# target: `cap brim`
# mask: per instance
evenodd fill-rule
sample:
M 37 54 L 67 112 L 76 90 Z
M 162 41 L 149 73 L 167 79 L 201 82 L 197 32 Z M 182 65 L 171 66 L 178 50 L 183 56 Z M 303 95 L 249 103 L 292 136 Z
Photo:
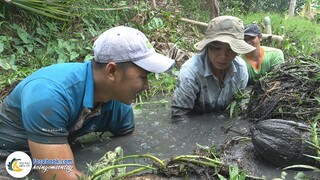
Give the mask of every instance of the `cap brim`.
M 161 54 L 154 52 L 149 56 L 145 58 L 140 60 L 134 61 L 132 62 L 134 63 L 140 67 L 150 72 L 157 73 L 162 73 L 169 70 L 170 69 L 174 66 L 175 62 L 176 61 L 172 59 Z
M 228 35 L 229 36 L 225 36 L 221 35 L 221 36 L 214 38 L 205 39 L 197 43 L 196 43 L 194 47 L 198 50 L 202 50 L 208 44 L 211 42 L 216 41 L 224 42 L 229 44 L 231 49 L 235 52 L 239 54 L 245 54 L 255 50 L 256 48 L 250 45 L 243 40 L 232 38 Z
M 254 37 L 259 35 L 260 34 L 248 33 L 244 33 L 245 36 L 249 36 Z

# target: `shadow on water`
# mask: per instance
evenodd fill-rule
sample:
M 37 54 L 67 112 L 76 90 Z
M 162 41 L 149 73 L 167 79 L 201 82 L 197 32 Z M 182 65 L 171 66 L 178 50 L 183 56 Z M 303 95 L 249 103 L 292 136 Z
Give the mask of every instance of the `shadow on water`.
M 240 134 L 248 134 L 249 130 L 250 122 L 245 120 L 228 118 L 227 114 L 220 114 L 214 113 L 190 118 L 180 122 L 172 123 L 170 116 L 170 110 L 168 105 L 153 105 L 144 106 L 141 110 L 135 112 L 136 127 L 134 133 L 130 135 L 121 137 L 113 137 L 92 143 L 85 143 L 81 146 L 78 144 L 73 147 L 77 167 L 84 172 L 87 172 L 86 167 L 86 163 L 97 161 L 101 157 L 108 151 L 112 151 L 119 146 L 124 150 L 124 155 L 132 155 L 151 154 L 163 160 L 174 156 L 192 154 L 194 150 L 198 148 L 197 144 L 204 146 L 214 146 L 218 147 L 224 144 L 229 140 Z M 265 177 L 265 179 L 271 179 L 275 177 L 279 177 L 282 171 L 280 168 L 276 168 L 261 160 L 257 161 L 251 162 L 252 159 L 258 159 L 260 158 L 244 157 L 236 153 L 229 155 L 234 159 L 241 164 L 241 161 L 245 161 L 254 169 L 250 169 L 254 176 L 261 177 Z M 320 175 L 309 171 L 304 173 L 316 179 L 320 179 Z M 295 171 L 286 171 L 288 174 L 285 179 L 292 179 L 297 172 Z M 229 128 L 233 130 L 226 133 L 225 129 Z M 247 155 L 252 157 L 252 154 Z

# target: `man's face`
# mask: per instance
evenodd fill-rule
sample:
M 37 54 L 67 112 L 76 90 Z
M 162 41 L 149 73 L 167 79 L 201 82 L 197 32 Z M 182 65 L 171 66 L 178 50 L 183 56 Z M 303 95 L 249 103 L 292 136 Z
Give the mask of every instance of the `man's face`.
M 121 76 L 119 80 L 116 84 L 118 87 L 114 88 L 117 90 L 117 100 L 118 100 L 126 104 L 131 104 L 135 99 L 137 95 L 143 91 L 148 89 L 149 88 L 147 76 L 148 76 L 149 72 L 132 63 L 132 64 L 127 67 L 122 69 Z
M 207 45 L 208 50 L 208 54 L 210 61 L 212 65 L 213 70 L 217 69 L 218 70 L 224 70 L 229 66 L 236 56 L 238 54 L 231 49 L 229 44 L 217 41 L 214 41 Z
M 251 45 L 255 47 L 259 47 L 260 46 L 260 42 L 262 39 L 262 35 L 255 36 L 251 36 L 245 35 L 244 37 L 244 41 Z

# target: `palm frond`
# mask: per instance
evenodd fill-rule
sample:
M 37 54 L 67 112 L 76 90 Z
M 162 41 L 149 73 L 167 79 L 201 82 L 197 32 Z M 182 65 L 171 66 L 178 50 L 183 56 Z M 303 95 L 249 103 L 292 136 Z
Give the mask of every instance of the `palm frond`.
M 68 18 L 72 17 L 77 16 L 77 14 L 69 11 L 77 7 L 73 5 L 80 0 L 12 0 L 10 1 L 5 1 L 18 7 L 32 12 L 40 14 L 44 16 L 60 20 L 66 21 L 70 20 Z

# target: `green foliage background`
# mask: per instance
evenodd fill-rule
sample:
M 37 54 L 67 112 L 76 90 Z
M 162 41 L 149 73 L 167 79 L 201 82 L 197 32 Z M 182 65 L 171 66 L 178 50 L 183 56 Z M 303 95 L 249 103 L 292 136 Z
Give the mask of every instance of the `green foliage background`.
M 0 0 L 0 76 L 0 88 L 2 93 L 11 85 L 21 80 L 39 68 L 57 63 L 72 62 L 82 62 L 92 58 L 91 48 L 94 40 L 97 36 L 107 29 L 119 25 L 125 25 L 134 27 L 144 32 L 152 42 L 176 43 L 180 49 L 195 52 L 193 45 L 203 37 L 204 27 L 177 20 L 181 17 L 204 22 L 210 21 L 210 14 L 207 1 L 169 0 L 156 1 L 158 9 L 152 9 L 151 1 L 91 0 L 76 0 L 68 1 L 56 0 L 54 4 L 44 1 L 36 6 L 33 1 L 13 0 L 11 4 Z M 220 0 L 220 14 L 239 16 L 245 23 L 258 22 L 263 27 L 263 17 L 270 16 L 272 25 L 273 34 L 284 34 L 285 40 L 282 48 L 285 54 L 286 59 L 291 59 L 300 56 L 306 57 L 311 56 L 319 61 L 320 51 L 320 35 L 319 16 L 316 12 L 315 19 L 309 20 L 298 15 L 305 1 L 298 0 L 296 17 L 287 17 L 288 2 L 283 0 L 277 1 L 270 0 L 256 3 L 249 3 L 249 8 L 245 5 L 246 0 L 229 1 Z M 166 94 L 170 93 L 174 88 L 175 80 L 178 69 L 174 69 L 172 74 L 149 75 L 151 91 L 142 95 L 146 98 L 159 92 Z M 17 3 L 38 8 L 34 13 L 31 9 L 23 8 Z M 314 10 L 319 10 L 319 1 L 312 0 Z M 52 16 L 47 16 L 43 13 L 39 14 L 39 9 L 44 10 Z

